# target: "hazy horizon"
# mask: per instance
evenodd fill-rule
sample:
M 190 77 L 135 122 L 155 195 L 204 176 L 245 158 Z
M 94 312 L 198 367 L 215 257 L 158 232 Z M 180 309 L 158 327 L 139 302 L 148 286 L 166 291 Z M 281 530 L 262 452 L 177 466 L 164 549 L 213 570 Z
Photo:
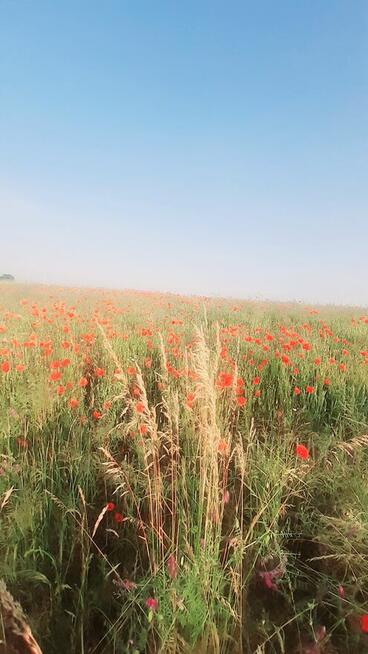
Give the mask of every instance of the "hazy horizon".
M 1 238 L 0 273 L 14 273 L 16 280 L 74 286 L 127 288 L 193 295 L 359 306 L 368 306 L 368 184 L 368 7 L 364 1 L 296 5 L 290 0 L 277 5 L 270 0 L 257 4 L 247 3 L 189 2 L 180 6 L 143 2 L 127 7 L 114 0 L 105 3 L 66 0 L 60 6 L 45 0 L 32 4 L 3 2 L 0 7 L 0 216 Z

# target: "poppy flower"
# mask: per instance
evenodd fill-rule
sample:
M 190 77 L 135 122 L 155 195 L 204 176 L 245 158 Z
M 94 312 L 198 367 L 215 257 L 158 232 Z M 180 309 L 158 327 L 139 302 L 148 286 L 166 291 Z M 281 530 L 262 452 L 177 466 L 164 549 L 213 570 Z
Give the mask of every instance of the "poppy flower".
M 301 389 L 299 387 L 295 386 L 294 389 L 294 395 L 298 396 L 299 395 L 301 394 Z
M 61 372 L 57 370 L 55 370 L 50 374 L 49 379 L 51 381 L 59 381 L 61 378 Z
M 261 377 L 257 376 L 253 379 L 252 384 L 255 385 L 259 385 L 260 383 L 260 378 Z
M 65 390 L 64 386 L 60 385 L 59 385 L 56 390 L 57 394 L 60 396 L 62 396 L 64 394 Z
M 309 451 L 307 447 L 302 444 L 298 444 L 295 449 L 296 455 L 303 460 L 307 460 L 309 457 Z
M 217 388 L 221 390 L 225 388 L 231 387 L 231 386 L 233 382 L 233 375 L 230 373 L 221 372 L 218 377 L 217 380 L 216 384 Z
M 16 371 L 19 372 L 23 372 L 25 370 L 25 366 L 22 364 L 17 364 L 15 367 Z
M 73 409 L 77 408 L 79 405 L 79 400 L 75 398 L 71 398 L 69 401 L 69 406 Z
M 9 372 L 11 368 L 9 363 L 8 361 L 4 361 L 1 366 L 1 371 L 6 374 L 7 373 Z
M 151 597 L 146 600 L 145 604 L 148 609 L 152 611 L 156 611 L 158 608 L 158 601 L 154 598 Z
M 78 385 L 81 389 L 82 388 L 86 387 L 88 384 L 88 379 L 85 377 L 83 377 L 79 380 Z
M 109 512 L 111 512 L 115 510 L 115 506 L 117 506 L 112 502 L 108 502 L 106 506 L 106 510 Z
M 115 523 L 119 524 L 123 523 L 124 519 L 121 513 L 120 512 L 115 512 L 114 517 L 114 519 Z
M 246 398 L 243 396 L 238 396 L 236 399 L 237 406 L 242 407 L 244 407 L 246 403 Z
M 360 618 L 360 628 L 363 633 L 368 633 L 368 614 L 363 614 Z
M 221 455 L 225 455 L 227 454 L 229 450 L 229 446 L 227 441 L 224 439 L 220 439 L 218 445 L 218 451 Z
M 96 420 L 97 420 L 101 419 L 102 415 L 100 411 L 96 410 L 95 409 L 92 413 L 92 417 Z
M 105 373 L 104 369 L 97 367 L 94 372 L 95 376 L 98 377 L 102 377 L 106 374 Z
M 306 393 L 309 394 L 313 394 L 314 390 L 314 387 L 309 385 L 309 386 L 306 387 Z
M 138 413 L 142 414 L 145 410 L 145 406 L 142 402 L 138 402 L 135 404 L 135 408 L 137 412 Z
M 186 397 L 186 404 L 188 408 L 192 409 L 194 400 L 195 399 L 195 395 L 192 393 L 188 393 Z
M 138 428 L 140 434 L 143 435 L 147 434 L 148 430 L 148 426 L 145 424 L 140 424 Z

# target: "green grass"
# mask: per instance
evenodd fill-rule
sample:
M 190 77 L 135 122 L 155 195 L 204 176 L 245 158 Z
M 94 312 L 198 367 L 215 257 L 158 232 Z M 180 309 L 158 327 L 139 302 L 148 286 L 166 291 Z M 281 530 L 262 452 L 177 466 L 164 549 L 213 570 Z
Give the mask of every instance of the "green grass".
M 358 309 L 321 308 L 317 311 L 295 305 L 221 301 L 164 295 L 15 286 L 1 287 L 0 316 L 0 499 L 1 513 L 0 550 L 1 575 L 27 612 L 34 631 L 46 653 L 120 654 L 126 652 L 292 653 L 299 643 L 318 640 L 323 626 L 327 632 L 319 651 L 364 652 L 368 645 L 359 620 L 368 610 L 368 503 L 367 482 L 368 460 L 368 318 Z M 296 455 L 296 445 L 305 445 L 310 456 L 303 460 Z M 108 502 L 116 504 L 113 511 L 106 510 Z

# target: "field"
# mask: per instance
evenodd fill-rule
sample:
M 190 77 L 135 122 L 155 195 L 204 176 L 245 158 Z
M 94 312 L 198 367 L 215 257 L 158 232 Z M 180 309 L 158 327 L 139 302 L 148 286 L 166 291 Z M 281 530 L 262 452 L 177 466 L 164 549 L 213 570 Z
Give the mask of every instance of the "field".
M 27 614 L 32 629 L 45 654 L 199 653 L 365 653 L 368 649 L 368 317 L 363 310 L 180 297 L 172 295 L 1 284 L 0 289 L 0 574 Z

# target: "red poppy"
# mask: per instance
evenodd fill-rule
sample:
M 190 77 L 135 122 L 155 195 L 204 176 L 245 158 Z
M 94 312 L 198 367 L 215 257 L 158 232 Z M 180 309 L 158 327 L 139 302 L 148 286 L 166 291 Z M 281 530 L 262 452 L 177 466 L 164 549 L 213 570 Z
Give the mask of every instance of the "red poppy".
M 96 377 L 103 377 L 105 374 L 105 372 L 103 368 L 97 367 L 94 372 Z
M 301 389 L 299 387 L 295 386 L 294 389 L 294 395 L 298 396 L 299 395 L 301 394 Z
M 117 506 L 112 502 L 108 502 L 106 506 L 106 510 L 109 512 L 111 512 L 115 510 L 115 506 Z
M 88 379 L 85 377 L 83 377 L 79 380 L 78 385 L 79 387 L 83 388 L 87 386 L 88 384 Z
M 61 372 L 57 370 L 55 370 L 50 374 L 49 379 L 51 381 L 59 381 L 61 378 Z
M 65 390 L 64 386 L 60 385 L 59 385 L 56 390 L 57 394 L 60 396 L 64 394 Z
M 140 435 L 144 435 L 147 434 L 148 430 L 148 426 L 146 424 L 142 424 L 138 427 Z
M 186 403 L 187 407 L 191 409 L 192 408 L 195 397 L 194 393 L 188 393 L 186 399 Z
M 363 614 L 360 618 L 360 627 L 362 632 L 364 633 L 368 633 L 368 614 Z
M 145 406 L 142 402 L 138 402 L 135 404 L 135 408 L 137 412 L 138 413 L 142 414 L 145 410 Z
M 71 398 L 69 401 L 69 406 L 73 409 L 78 407 L 79 405 L 79 400 L 75 398 Z
M 309 451 L 307 447 L 302 444 L 298 444 L 295 449 L 296 455 L 300 458 L 304 460 L 307 460 L 309 457 Z
M 4 361 L 1 366 L 1 368 L 2 372 L 6 374 L 7 373 L 9 372 L 11 368 L 9 363 L 8 361 Z
M 121 513 L 119 512 L 115 512 L 114 516 L 114 520 L 117 524 L 121 524 L 124 520 L 124 519 Z
M 261 377 L 257 376 L 253 379 L 252 384 L 255 385 L 259 385 L 260 383 L 260 378 Z
M 246 403 L 246 398 L 243 396 L 238 396 L 236 400 L 237 405 L 240 407 L 244 407 Z
M 219 375 L 217 379 L 216 386 L 221 390 L 228 387 L 232 387 L 231 386 L 233 382 L 233 375 L 230 373 L 221 372 Z
M 228 454 L 229 449 L 229 445 L 227 441 L 224 439 L 220 439 L 218 445 L 218 451 L 221 455 L 225 455 Z
M 306 393 L 308 394 L 312 394 L 314 391 L 314 387 L 312 386 L 307 386 L 306 389 Z
M 95 409 L 92 413 L 92 417 L 96 420 L 97 420 L 101 419 L 102 415 L 100 411 L 96 410 Z
M 17 372 L 23 372 L 25 370 L 25 366 L 22 364 L 17 364 L 15 368 Z
M 147 599 L 145 603 L 146 607 L 152 611 L 156 611 L 158 608 L 158 601 L 154 598 L 151 597 Z

